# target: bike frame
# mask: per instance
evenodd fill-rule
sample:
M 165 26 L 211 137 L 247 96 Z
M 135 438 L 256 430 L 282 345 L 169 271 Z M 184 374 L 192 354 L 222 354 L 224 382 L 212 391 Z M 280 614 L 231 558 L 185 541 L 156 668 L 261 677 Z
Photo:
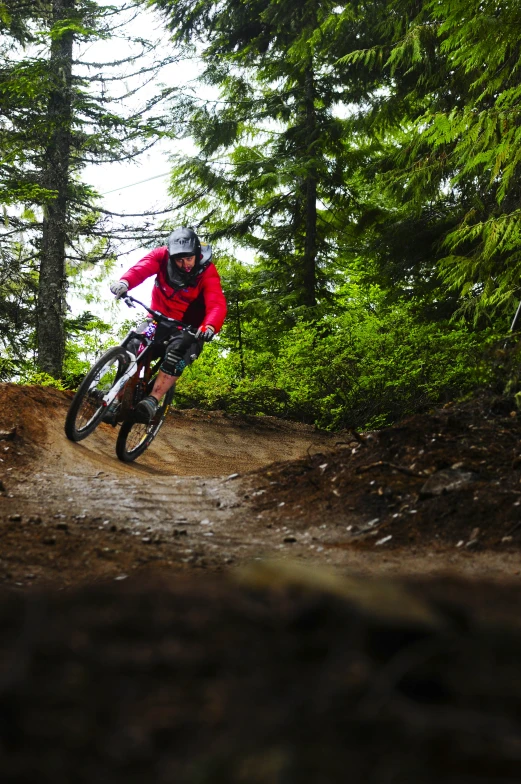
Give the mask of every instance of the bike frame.
M 152 347 L 162 344 L 155 339 L 155 335 L 150 337 L 131 329 L 121 344 L 121 348 L 126 350 L 131 360 L 130 365 L 102 399 L 105 407 L 109 406 L 120 394 L 123 388 L 127 385 L 121 401 L 123 412 L 127 411 L 132 408 L 135 388 L 140 380 L 147 386 L 156 368 L 152 366 Z M 161 324 L 174 328 L 176 327 L 196 338 L 196 334 L 180 321 L 165 316 L 158 311 L 154 310 L 128 294 L 124 299 L 128 307 L 136 307 L 136 304 L 140 305 L 152 315 L 160 328 Z M 127 350 L 128 342 L 137 337 L 141 342 L 147 344 L 137 357 Z M 169 339 L 161 342 L 166 346 L 172 336 Z M 144 368 L 143 375 L 140 379 L 140 371 Z M 98 382 L 94 381 L 92 387 Z M 134 378 L 133 383 L 128 383 Z

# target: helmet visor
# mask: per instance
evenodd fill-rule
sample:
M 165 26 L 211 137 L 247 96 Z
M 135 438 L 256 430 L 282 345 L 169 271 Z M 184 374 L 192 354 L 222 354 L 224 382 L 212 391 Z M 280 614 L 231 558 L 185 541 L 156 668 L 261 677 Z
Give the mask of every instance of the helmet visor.
M 174 261 L 181 261 L 185 259 L 195 258 L 195 253 L 191 252 L 185 252 L 181 253 L 178 253 L 170 255 L 170 259 Z

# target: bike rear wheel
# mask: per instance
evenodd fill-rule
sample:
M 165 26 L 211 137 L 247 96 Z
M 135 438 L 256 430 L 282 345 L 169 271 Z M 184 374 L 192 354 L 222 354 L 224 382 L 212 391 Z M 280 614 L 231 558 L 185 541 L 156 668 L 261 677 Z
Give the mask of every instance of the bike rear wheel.
M 125 350 L 118 346 L 110 349 L 94 364 L 80 385 L 71 403 L 65 422 L 65 434 L 71 440 L 77 442 L 89 436 L 102 420 L 107 408 L 103 400 L 105 396 L 128 366 L 129 358 Z
M 121 426 L 116 443 L 116 453 L 119 459 L 126 463 L 132 462 L 141 455 L 150 445 L 154 439 L 163 423 L 166 414 L 174 396 L 174 389 L 172 388 L 165 395 L 161 401 L 156 414 L 149 424 L 145 424 L 133 421 L 124 422 Z

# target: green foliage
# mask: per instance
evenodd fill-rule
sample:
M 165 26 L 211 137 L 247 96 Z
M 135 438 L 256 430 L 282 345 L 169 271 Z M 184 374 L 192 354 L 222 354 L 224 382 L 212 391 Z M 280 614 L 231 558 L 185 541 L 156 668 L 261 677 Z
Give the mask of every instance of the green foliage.
M 296 342 L 289 340 L 278 361 L 279 378 L 289 395 L 290 402 L 298 408 L 304 401 L 313 413 L 313 421 L 324 427 L 361 427 L 370 429 L 394 422 L 407 415 L 453 399 L 490 380 L 491 374 L 483 355 L 483 349 L 494 336 L 488 333 L 473 335 L 465 328 L 454 328 L 445 323 L 419 324 L 405 307 L 395 308 L 382 315 L 368 314 L 364 317 L 360 313 L 355 323 L 352 313 L 343 317 L 330 335 L 317 339 L 313 333 L 304 341 Z M 304 375 L 303 366 L 310 354 L 318 359 L 309 372 Z
M 17 287 L 30 268 L 40 292 L 30 291 L 30 307 L 26 307 L 27 329 L 20 330 L 10 292 L 6 309 L 0 306 L 0 320 L 16 338 L 12 360 L 23 364 L 23 352 L 47 370 L 59 374 L 63 354 L 66 276 L 86 263 L 113 262 L 115 249 L 120 240 L 141 238 L 152 222 L 144 219 L 138 229 L 132 216 L 107 214 L 97 204 L 98 194 L 80 179 L 87 164 L 131 161 L 164 134 L 164 117 L 160 105 L 175 88 L 162 86 L 150 100 L 143 99 L 138 109 L 133 97 L 161 68 L 174 60 L 170 52 L 152 42 L 127 34 L 124 24 L 140 12 L 130 2 L 114 6 L 91 0 L 58 3 L 53 0 L 6 0 L 0 4 L 1 55 L 0 76 L 0 196 L 4 209 L 4 220 L 0 230 L 0 288 L 8 268 Z M 128 43 L 128 53 L 118 61 L 88 62 L 89 46 L 80 50 L 77 44 L 110 38 L 113 33 Z M 50 290 L 56 295 L 56 308 L 46 308 Z M 38 333 L 36 358 L 34 345 L 34 329 Z M 125 99 L 132 97 L 134 105 L 125 105 Z M 10 366 L 4 363 L 2 373 Z
M 388 19 L 379 24 L 379 34 L 386 39 L 385 58 L 376 57 L 382 50 L 382 41 L 368 50 L 348 53 L 345 61 L 361 63 L 379 73 L 389 89 L 385 95 L 372 95 L 368 130 L 385 135 L 384 155 L 370 169 L 384 197 L 370 227 L 369 241 L 380 243 L 395 232 L 399 221 L 407 211 L 409 225 L 418 227 L 418 243 L 425 251 L 401 265 L 391 261 L 403 281 L 414 275 L 414 286 L 423 279 L 426 264 L 435 270 L 430 276 L 438 295 L 453 291 L 460 298 L 461 312 L 472 312 L 476 319 L 495 312 L 500 316 L 511 310 L 520 290 L 521 256 L 521 226 L 519 212 L 519 181 L 521 173 L 521 54 L 517 33 L 521 24 L 521 7 L 519 3 L 494 0 L 432 0 L 419 4 L 406 0 L 391 3 L 402 23 L 396 24 Z M 431 241 L 421 243 L 426 212 L 433 217 Z M 389 254 L 380 256 L 381 269 L 385 268 Z
M 66 320 L 66 327 L 68 338 L 66 347 L 62 377 L 62 382 L 66 388 L 75 389 L 90 367 L 98 357 L 110 347 L 117 344 L 118 340 L 113 334 L 113 326 L 87 311 L 77 317 Z
M 176 113 L 183 121 L 176 127 L 192 137 L 198 147 L 198 155 L 179 160 L 172 177 L 172 193 L 187 206 L 185 222 L 198 225 L 213 239 L 231 239 L 236 246 L 253 251 L 265 275 L 266 295 L 296 318 L 317 316 L 315 309 L 327 307 L 334 298 L 332 282 L 338 271 L 333 255 L 339 240 L 339 224 L 328 217 L 333 208 L 342 212 L 342 224 L 350 218 L 353 193 L 348 190 L 344 176 L 357 152 L 350 143 L 349 126 L 334 113 L 335 106 L 355 100 L 361 94 L 358 79 L 338 66 L 338 47 L 320 33 L 328 26 L 335 3 L 259 0 L 243 4 L 230 0 L 221 4 L 159 1 L 152 3 L 164 10 L 178 41 L 202 42 L 202 56 L 206 67 L 202 79 L 220 89 L 220 100 L 211 103 L 184 98 Z M 350 42 L 357 40 L 358 29 L 351 18 Z
M 219 408 L 230 412 L 266 414 L 300 420 L 331 429 L 350 427 L 374 428 L 383 426 L 415 412 L 452 400 L 494 381 L 494 368 L 486 352 L 501 336 L 490 329 L 476 334 L 466 325 L 452 325 L 446 322 L 419 323 L 410 305 L 402 303 L 391 308 L 378 307 L 378 311 L 364 309 L 360 302 L 338 319 L 320 324 L 299 324 L 284 334 L 279 343 L 277 356 L 273 352 L 245 351 L 246 376 L 241 377 L 237 353 L 226 351 L 220 353 L 217 341 L 182 378 L 178 385 L 177 403 L 183 406 Z
M 35 304 L 37 291 L 37 269 L 33 258 L 27 254 L 25 244 L 17 239 L 12 239 L 10 243 L 0 247 L 0 353 L 2 358 L 0 362 L 0 380 L 6 381 L 23 371 L 25 367 L 34 367 Z
M 57 379 L 46 373 L 34 370 L 23 375 L 19 378 L 17 383 L 24 385 L 31 385 L 45 387 L 51 387 L 63 391 L 68 387 L 59 379 Z
M 512 0 L 370 0 L 338 4 L 316 0 L 222 0 L 149 0 L 166 18 L 179 53 L 191 48 L 203 57 L 202 83 L 219 92 L 212 101 L 185 89 L 174 99 L 169 126 L 157 115 L 144 125 L 137 114 L 124 121 L 117 111 L 92 95 L 88 79 L 73 79 L 74 110 L 68 220 L 74 253 L 67 264 L 72 289 L 80 285 L 91 262 L 107 261 L 98 278 L 108 274 L 113 256 L 110 238 L 99 229 L 101 214 L 92 207 L 94 194 L 78 181 L 85 158 L 122 158 L 140 137 L 161 133 L 191 138 L 197 151 L 174 162 L 170 192 L 181 206 L 171 221 L 194 226 L 222 249 L 216 255 L 229 306 L 228 318 L 218 340 L 207 346 L 201 359 L 185 372 L 178 386 L 177 404 L 290 417 L 325 427 L 378 427 L 506 377 L 489 351 L 505 331 L 521 292 L 521 47 L 521 4 Z M 0 127 L 0 191 L 5 205 L 0 272 L 0 323 L 5 329 L 0 376 L 29 374 L 34 350 L 34 303 L 39 251 L 38 241 L 23 241 L 17 232 L 28 225 L 36 236 L 42 219 L 40 210 L 15 215 L 9 206 L 22 203 L 47 209 L 57 192 L 38 175 L 50 135 L 45 115 L 54 78 L 42 58 L 14 58 L 0 67 L 0 110 L 7 120 Z M 107 34 L 96 22 L 98 3 L 76 3 L 77 13 L 53 27 L 48 4 L 42 1 L 33 17 L 13 0 L 0 3 L 0 25 L 10 43 L 30 39 L 33 19 L 41 19 L 46 45 L 70 34 L 84 39 Z M 69 341 L 64 377 L 71 387 L 111 339 L 109 326 L 86 314 L 68 323 Z M 97 297 L 92 289 L 83 291 L 87 305 Z M 150 104 L 173 92 L 167 86 Z
M 225 238 L 255 254 L 254 265 L 224 264 L 223 278 L 230 302 L 229 316 L 219 342 L 179 384 L 183 401 L 241 411 L 253 410 L 317 422 L 326 427 L 379 425 L 490 382 L 496 370 L 486 358 L 487 346 L 503 333 L 520 292 L 521 221 L 519 212 L 520 116 L 520 4 L 493 0 L 378 0 L 344 4 L 264 0 L 189 3 L 185 0 L 150 0 L 164 11 L 176 41 L 197 46 L 205 61 L 204 81 L 220 89 L 220 101 L 184 100 L 178 125 L 197 143 L 197 155 L 177 161 L 171 189 L 186 203 L 185 222 L 199 226 L 216 239 Z

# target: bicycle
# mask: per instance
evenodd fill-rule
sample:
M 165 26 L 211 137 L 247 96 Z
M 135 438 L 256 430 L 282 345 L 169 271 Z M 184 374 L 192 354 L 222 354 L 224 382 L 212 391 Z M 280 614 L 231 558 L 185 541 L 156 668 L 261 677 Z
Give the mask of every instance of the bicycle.
M 170 389 L 159 402 L 157 413 L 149 423 L 139 422 L 134 412 L 138 403 L 150 393 L 164 356 L 166 345 L 170 342 L 174 329 L 194 339 L 197 335 L 180 321 L 167 317 L 127 294 L 123 299 L 130 308 L 140 304 L 152 316 L 155 329 L 147 328 L 144 333 L 130 330 L 120 345 L 111 348 L 102 355 L 91 368 L 76 391 L 65 420 L 65 435 L 72 441 L 79 442 L 91 434 L 102 421 L 108 421 L 112 426 L 121 425 L 116 442 L 116 455 L 122 462 L 130 463 L 145 452 L 156 436 L 163 423 L 174 396 L 174 388 Z

